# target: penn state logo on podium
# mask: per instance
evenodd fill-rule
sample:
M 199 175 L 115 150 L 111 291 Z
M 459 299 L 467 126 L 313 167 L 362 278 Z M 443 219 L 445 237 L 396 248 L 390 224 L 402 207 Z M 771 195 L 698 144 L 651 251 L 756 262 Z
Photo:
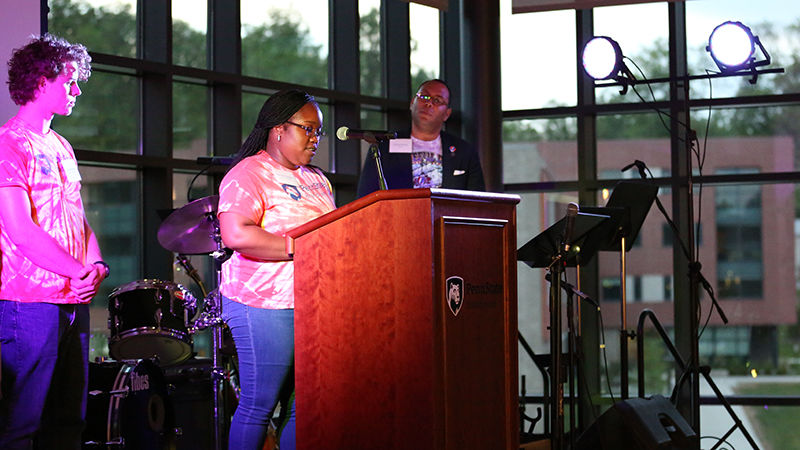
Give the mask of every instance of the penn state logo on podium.
M 464 283 L 463 278 L 456 276 L 448 277 L 445 284 L 445 298 L 451 312 L 456 316 L 457 316 L 463 304 L 464 298 Z

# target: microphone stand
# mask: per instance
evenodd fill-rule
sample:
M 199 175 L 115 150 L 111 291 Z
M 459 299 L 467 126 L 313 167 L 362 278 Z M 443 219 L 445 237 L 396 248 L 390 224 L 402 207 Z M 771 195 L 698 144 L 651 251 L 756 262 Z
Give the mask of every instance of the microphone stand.
M 370 144 L 369 150 L 372 156 L 375 161 L 379 185 L 379 190 L 387 190 L 386 180 L 383 172 L 378 143 L 378 139 L 376 138 L 369 139 L 365 138 Z
M 562 259 L 565 255 L 563 251 L 559 251 L 549 268 L 551 277 L 550 290 L 550 345 L 551 363 L 550 367 L 551 373 L 551 399 L 552 403 L 551 420 L 551 435 L 552 449 L 564 450 L 564 406 L 563 402 L 564 392 L 562 381 L 564 377 L 561 359 L 562 348 L 561 341 L 562 320 L 561 313 L 561 286 L 563 267 Z

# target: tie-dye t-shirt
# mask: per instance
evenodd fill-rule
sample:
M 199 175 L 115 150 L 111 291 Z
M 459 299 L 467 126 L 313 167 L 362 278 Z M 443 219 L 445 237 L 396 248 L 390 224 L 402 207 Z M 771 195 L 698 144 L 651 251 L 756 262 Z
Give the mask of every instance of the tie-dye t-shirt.
M 53 130 L 43 134 L 32 129 L 15 116 L 0 128 L 0 187 L 20 187 L 28 193 L 31 203 L 33 221 L 56 240 L 71 255 L 84 264 L 86 253 L 85 216 L 80 194 L 81 184 L 76 175 L 77 164 L 71 145 Z M 21 254 L 4 229 L 0 229 L 0 250 L 2 254 L 2 268 L 0 272 L 0 299 L 24 302 L 80 303 L 79 299 L 69 290 L 69 278 L 38 267 Z
M 233 212 L 249 218 L 270 233 L 281 236 L 290 230 L 335 209 L 331 185 L 321 172 L 309 167 L 302 166 L 295 170 L 288 169 L 272 159 L 264 150 L 243 160 L 230 170 L 221 183 L 218 213 Z M 286 309 L 294 307 L 294 267 L 291 261 L 264 261 L 251 259 L 235 251 L 231 258 L 223 264 L 220 291 L 223 295 L 235 301 L 254 307 L 272 309 Z

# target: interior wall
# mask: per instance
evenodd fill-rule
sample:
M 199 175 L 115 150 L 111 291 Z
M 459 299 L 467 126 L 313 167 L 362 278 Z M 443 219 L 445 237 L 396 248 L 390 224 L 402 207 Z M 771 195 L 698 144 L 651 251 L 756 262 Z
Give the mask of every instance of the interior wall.
M 25 44 L 30 36 L 39 33 L 41 24 L 40 15 L 41 5 L 39 1 L 25 0 L 3 0 L 0 15 L 0 59 L 2 63 L 0 70 L 0 84 L 2 88 L 0 95 L 0 123 L 4 123 L 17 112 L 17 107 L 9 97 L 7 86 L 8 76 L 7 63 L 14 49 L 20 47 Z

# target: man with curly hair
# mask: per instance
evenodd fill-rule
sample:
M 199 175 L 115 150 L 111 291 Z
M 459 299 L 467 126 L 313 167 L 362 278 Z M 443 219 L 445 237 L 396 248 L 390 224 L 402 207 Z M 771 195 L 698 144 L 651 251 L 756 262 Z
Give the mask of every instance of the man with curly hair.
M 9 89 L 12 99 L 19 107 L 18 113 L 0 128 L 0 354 L 2 358 L 0 413 L 0 449 L 59 448 L 80 449 L 86 406 L 88 369 L 89 303 L 108 274 L 108 265 L 103 261 L 96 237 L 88 223 L 80 194 L 81 178 L 71 144 L 49 127 L 55 114 L 69 116 L 81 91 L 77 82 L 87 80 L 90 74 L 90 58 L 85 47 L 45 34 L 14 51 L 9 63 Z

